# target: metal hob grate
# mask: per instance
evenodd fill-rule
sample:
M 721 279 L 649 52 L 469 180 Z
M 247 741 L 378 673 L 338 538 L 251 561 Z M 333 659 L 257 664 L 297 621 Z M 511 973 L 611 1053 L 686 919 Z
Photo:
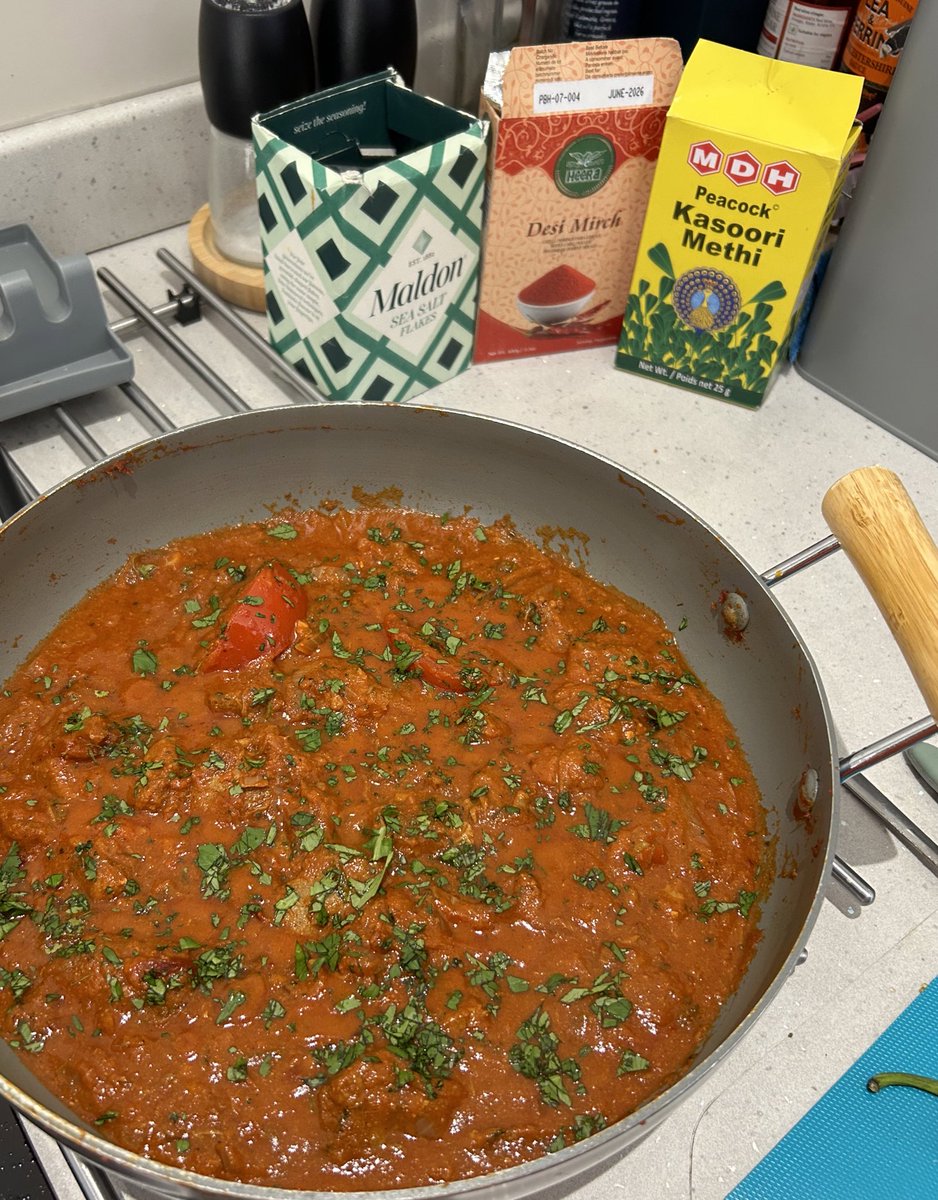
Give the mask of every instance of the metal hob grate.
M 108 328 L 123 340 L 145 332 L 138 354 L 153 355 L 187 374 L 201 400 L 171 416 L 164 405 L 155 403 L 134 379 L 108 391 L 106 401 L 96 397 L 56 403 L 41 411 L 0 422 L 0 518 L 6 520 L 20 507 L 75 472 L 141 440 L 216 415 L 290 403 L 322 403 L 325 399 L 311 382 L 286 365 L 258 330 L 260 326 L 210 292 L 172 252 L 160 247 L 155 255 L 178 281 L 178 291 L 170 291 L 168 302 L 151 309 L 108 267 L 98 269 L 98 278 L 132 315 L 112 321 Z M 119 1179 L 73 1154 L 0 1101 L 0 1200 L 160 1200 L 159 1194 Z M 927 717 L 840 761 L 843 787 L 877 816 L 907 848 L 938 875 L 938 847 L 862 773 L 866 770 L 937 731 L 935 722 Z M 210 325 L 226 334 L 225 353 L 237 354 L 239 368 L 252 361 L 261 365 L 249 404 L 209 363 L 199 349 L 199 326 Z M 840 549 L 836 539 L 829 536 L 763 574 L 764 583 L 770 588 Z M 874 890 L 847 862 L 836 857 L 832 874 L 849 896 L 843 910 L 850 916 L 875 900 Z M 208 308 L 216 320 L 202 321 Z M 14 456 L 8 444 L 20 446 Z

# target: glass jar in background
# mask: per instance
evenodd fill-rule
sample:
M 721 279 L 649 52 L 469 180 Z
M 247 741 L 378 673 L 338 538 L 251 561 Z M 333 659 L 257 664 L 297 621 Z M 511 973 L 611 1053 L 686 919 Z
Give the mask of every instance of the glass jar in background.
M 262 253 L 259 233 L 255 175 L 255 163 L 252 140 L 229 134 L 209 124 L 208 199 L 213 240 L 216 249 L 224 258 L 245 266 L 261 267 Z
M 757 48 L 759 53 L 767 57 L 824 69 L 833 69 L 838 66 L 857 5 L 855 0 L 811 0 L 810 4 L 799 0 L 769 0 L 764 22 Z

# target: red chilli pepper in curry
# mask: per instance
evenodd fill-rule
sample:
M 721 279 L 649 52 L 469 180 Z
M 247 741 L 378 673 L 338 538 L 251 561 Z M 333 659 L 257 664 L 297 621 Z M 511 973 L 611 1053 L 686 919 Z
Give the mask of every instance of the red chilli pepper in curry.
M 340 1190 L 418 1185 L 492 1171 L 573 1143 L 625 1115 L 680 1076 L 751 959 L 766 843 L 762 807 L 747 763 L 721 708 L 684 662 L 675 639 L 658 616 L 517 536 L 512 526 L 378 509 L 301 514 L 200 536 L 137 556 L 69 613 L 0 694 L 0 1016 L 4 1036 L 64 1103 L 123 1147 L 206 1174 L 285 1187 Z

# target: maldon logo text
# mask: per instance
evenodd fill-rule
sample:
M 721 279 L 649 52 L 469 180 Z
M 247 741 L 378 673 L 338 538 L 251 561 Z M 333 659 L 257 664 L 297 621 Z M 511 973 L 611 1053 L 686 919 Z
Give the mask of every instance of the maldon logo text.
M 387 294 L 377 287 L 374 290 L 371 314 L 372 319 L 378 314 L 390 311 L 424 298 L 462 276 L 465 258 L 461 256 L 446 264 L 436 261 L 429 271 L 421 267 L 414 278 L 406 282 L 395 281 Z
M 773 195 L 779 196 L 795 192 L 800 182 L 801 174 L 789 161 L 783 160 L 764 164 L 750 152 L 746 150 L 725 154 L 710 140 L 691 144 L 688 154 L 688 163 L 699 175 L 708 176 L 722 173 L 736 185 L 741 186 L 758 182 Z

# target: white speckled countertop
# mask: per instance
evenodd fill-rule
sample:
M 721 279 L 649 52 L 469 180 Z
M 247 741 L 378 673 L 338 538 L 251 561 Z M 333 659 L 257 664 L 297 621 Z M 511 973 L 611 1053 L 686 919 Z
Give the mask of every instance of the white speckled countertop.
M 611 348 L 475 367 L 420 399 L 421 403 L 503 417 L 553 433 L 600 452 L 670 493 L 715 528 L 760 573 L 827 534 L 819 506 L 826 487 L 855 466 L 881 463 L 900 474 L 930 529 L 938 534 L 938 464 L 789 371 L 777 380 L 760 411 L 748 411 L 613 370 Z M 877 890 L 875 904 L 860 911 L 834 882 L 809 943 L 809 959 L 795 970 L 762 1020 L 696 1091 L 633 1151 L 591 1176 L 548 1193 L 550 1200 L 671 1197 L 681 1200 L 720 1200 L 938 972 L 938 880 L 849 796 L 843 796 L 837 851 Z M 855 750 L 925 715 L 925 706 L 880 616 L 843 555 L 838 554 L 778 587 L 776 594 L 803 635 L 819 668 L 844 751 Z M 136 381 L 177 424 L 213 416 L 218 402 L 185 368 L 179 369 L 144 334 L 127 339 L 136 359 Z M 210 313 L 184 336 L 252 404 L 288 403 L 293 397 Z M 126 242 L 94 254 L 150 305 L 160 304 L 177 282 L 154 256 L 163 244 L 188 263 L 184 224 Z M 51 416 L 33 416 L 0 423 L 0 439 L 30 476 L 47 487 L 83 464 L 62 445 Z M 72 403 L 106 450 L 118 450 L 148 435 L 119 396 L 103 393 Z M 870 779 L 938 841 L 938 808 L 899 759 L 869 771 Z M 0 225 L 31 214 L 12 215 L 0 192 Z M 173 202 L 192 212 L 186 193 Z

